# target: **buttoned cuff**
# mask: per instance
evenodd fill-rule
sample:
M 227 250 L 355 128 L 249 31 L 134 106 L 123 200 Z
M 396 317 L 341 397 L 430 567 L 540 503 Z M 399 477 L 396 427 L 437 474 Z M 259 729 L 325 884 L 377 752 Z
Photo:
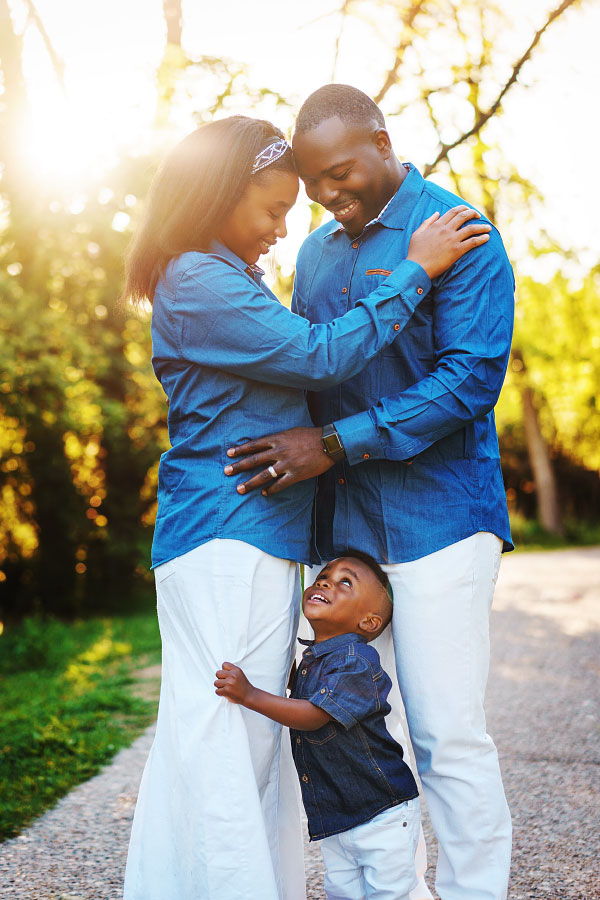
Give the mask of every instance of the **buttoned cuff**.
M 378 458 L 384 455 L 378 432 L 372 421 L 368 411 L 364 411 L 337 421 L 333 423 L 343 444 L 347 460 L 351 466 L 373 458 Z
M 379 289 L 389 287 L 411 303 L 413 310 L 428 293 L 431 288 L 431 280 L 421 265 L 412 260 L 404 259 L 380 285 Z
M 357 724 L 357 720 L 345 709 L 338 705 L 334 697 L 333 692 L 324 687 L 308 699 L 314 705 L 322 709 L 330 715 L 345 728 L 348 729 Z

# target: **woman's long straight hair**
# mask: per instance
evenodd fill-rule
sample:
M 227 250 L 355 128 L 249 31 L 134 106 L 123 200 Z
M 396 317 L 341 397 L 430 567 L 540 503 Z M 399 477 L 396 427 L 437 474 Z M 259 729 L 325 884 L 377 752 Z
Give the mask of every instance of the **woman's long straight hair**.
M 233 116 L 201 126 L 183 140 L 167 156 L 153 179 L 143 219 L 133 240 L 126 259 L 123 298 L 137 304 L 146 300 L 152 301 L 156 285 L 171 258 L 187 251 L 206 251 L 245 192 L 251 177 L 256 180 L 264 178 L 275 171 L 295 171 L 291 150 L 287 150 L 281 158 L 252 177 L 252 166 L 257 154 L 274 140 L 285 137 L 271 122 L 240 116 Z

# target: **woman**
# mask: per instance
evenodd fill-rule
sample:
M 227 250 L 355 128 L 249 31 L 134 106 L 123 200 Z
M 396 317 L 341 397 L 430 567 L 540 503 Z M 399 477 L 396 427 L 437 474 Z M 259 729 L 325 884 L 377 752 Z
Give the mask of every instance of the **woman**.
M 144 773 L 133 826 L 125 886 L 125 900 L 273 900 L 304 897 L 302 853 L 293 781 L 280 772 L 281 728 L 259 715 L 214 696 L 213 675 L 225 658 L 240 664 L 253 682 L 272 693 L 283 693 L 293 653 L 299 605 L 298 561 L 309 562 L 313 484 L 307 480 L 274 497 L 236 494 L 223 473 L 227 448 L 270 431 L 311 424 L 302 393 L 344 381 L 364 367 L 404 327 L 424 293 L 418 291 L 424 268 L 432 278 L 487 236 L 473 237 L 478 225 L 458 230 L 466 218 L 456 214 L 450 241 L 432 216 L 412 237 L 408 257 L 369 297 L 333 323 L 312 326 L 283 307 L 263 282 L 255 261 L 286 233 L 285 216 L 297 198 L 298 182 L 289 145 L 271 123 L 236 116 L 201 127 L 174 149 L 155 178 L 144 222 L 130 253 L 125 294 L 135 300 L 153 298 L 153 368 L 168 397 L 170 448 L 161 458 L 153 555 L 163 649 L 163 675 L 156 736 Z

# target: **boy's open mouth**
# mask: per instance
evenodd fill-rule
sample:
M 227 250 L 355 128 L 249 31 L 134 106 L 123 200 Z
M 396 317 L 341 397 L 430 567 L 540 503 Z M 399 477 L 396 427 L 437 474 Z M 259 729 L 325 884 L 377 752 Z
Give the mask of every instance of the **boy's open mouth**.
M 318 602 L 326 604 L 330 604 L 330 602 L 322 593 L 316 592 L 307 597 L 309 602 Z

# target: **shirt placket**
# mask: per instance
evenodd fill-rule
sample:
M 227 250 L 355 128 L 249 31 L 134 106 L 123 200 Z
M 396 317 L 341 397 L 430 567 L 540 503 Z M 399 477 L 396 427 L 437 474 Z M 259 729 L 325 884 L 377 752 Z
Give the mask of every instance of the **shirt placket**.
M 352 542 L 350 538 L 350 501 L 347 474 L 347 462 L 342 462 L 336 474 L 335 491 L 335 502 L 333 520 L 333 540 L 334 546 L 350 546 Z M 341 293 L 346 295 L 346 312 L 353 307 L 357 299 L 362 299 L 361 297 L 355 298 L 352 289 L 352 281 L 359 258 L 361 246 L 367 233 L 367 227 L 360 236 L 349 241 L 346 253 L 345 278 Z M 345 386 L 342 382 L 338 387 L 338 408 L 336 418 L 344 418 L 343 405 Z

